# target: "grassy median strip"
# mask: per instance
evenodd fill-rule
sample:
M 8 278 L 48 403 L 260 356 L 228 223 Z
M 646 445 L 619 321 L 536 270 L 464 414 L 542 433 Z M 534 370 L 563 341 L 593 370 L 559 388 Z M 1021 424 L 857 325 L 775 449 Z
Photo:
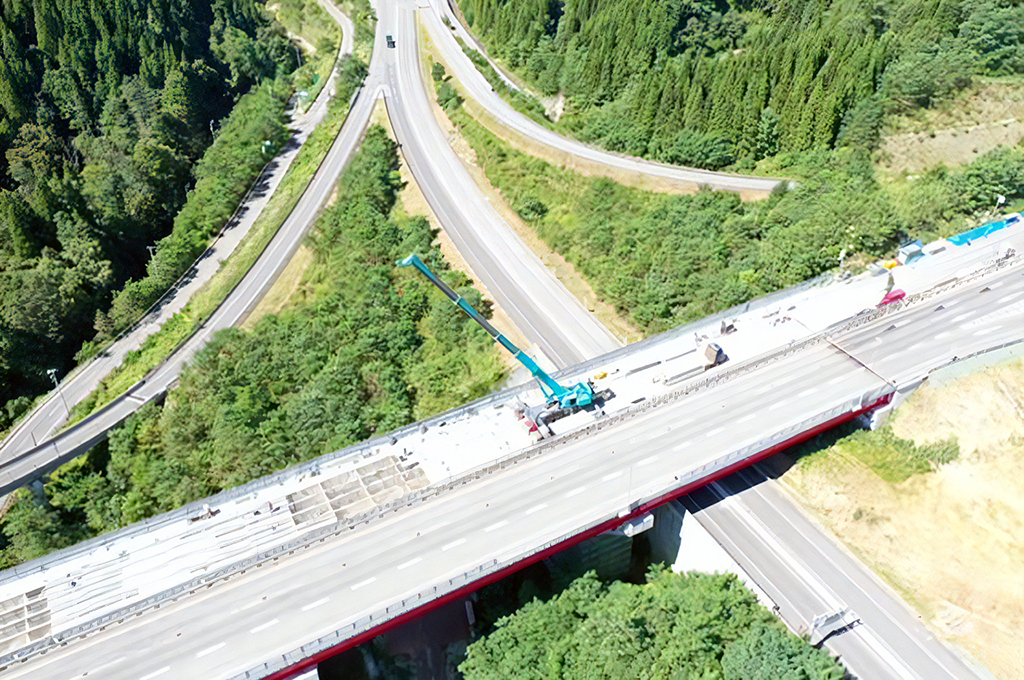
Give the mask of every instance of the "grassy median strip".
M 365 69 L 357 61 L 342 66 L 337 93 L 324 119 L 310 135 L 272 197 L 247 235 L 213 278 L 188 303 L 182 310 L 167 321 L 159 331 L 148 337 L 139 349 L 128 353 L 120 366 L 112 371 L 89 396 L 71 409 L 70 426 L 104 406 L 124 392 L 162 362 L 210 316 L 255 263 L 298 202 L 341 128 L 347 116 L 351 96 L 360 83 Z

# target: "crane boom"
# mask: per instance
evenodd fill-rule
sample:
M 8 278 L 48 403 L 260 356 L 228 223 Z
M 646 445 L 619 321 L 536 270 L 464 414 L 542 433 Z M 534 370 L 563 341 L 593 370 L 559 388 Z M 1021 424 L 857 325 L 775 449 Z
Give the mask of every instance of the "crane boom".
M 467 302 L 432 272 L 426 264 L 414 253 L 395 264 L 400 267 L 415 267 L 432 283 L 439 289 L 459 308 L 488 332 L 494 340 L 512 354 L 538 381 L 549 404 L 557 402 L 562 408 L 590 406 L 594 401 L 594 392 L 592 387 L 585 383 L 578 383 L 571 389 L 563 387 L 548 374 L 529 356 L 502 334 L 485 318 Z

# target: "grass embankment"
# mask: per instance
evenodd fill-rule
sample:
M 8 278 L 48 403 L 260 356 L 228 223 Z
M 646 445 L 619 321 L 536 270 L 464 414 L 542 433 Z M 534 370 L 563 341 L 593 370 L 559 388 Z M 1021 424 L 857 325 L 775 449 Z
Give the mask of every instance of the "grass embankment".
M 327 82 L 336 62 L 343 35 L 340 27 L 319 4 L 316 0 L 280 0 L 277 4 L 276 18 L 289 32 L 302 38 L 303 43 L 310 48 L 306 50 L 306 61 L 293 73 L 293 81 L 296 92 L 306 92 L 306 95 L 300 98 L 300 108 L 304 111 L 313 103 Z
M 0 567 L 9 566 L 207 496 L 298 462 L 338 449 L 484 395 L 504 378 L 505 372 L 491 337 L 416 273 L 394 267 L 395 260 L 414 251 L 484 314 L 488 309 L 463 275 L 450 271 L 436 246 L 429 222 L 394 209 L 401 183 L 397 147 L 380 127 L 370 127 L 363 145 L 340 182 L 337 201 L 322 213 L 307 243 L 314 257 L 298 288 L 282 311 L 262 317 L 250 330 L 228 329 L 217 334 L 195 357 L 163 404 L 148 404 L 109 436 L 109 441 L 51 474 L 38 498 L 26 488 L 16 493 L 16 502 L 0 524 Z
M 184 308 L 165 323 L 160 330 L 147 338 L 139 349 L 128 353 L 120 366 L 112 371 L 88 397 L 72 408 L 69 424 L 76 422 L 99 409 L 124 392 L 164 360 L 208 318 L 253 265 L 298 202 L 341 128 L 347 115 L 351 95 L 361 82 L 364 69 L 358 62 L 350 61 L 343 67 L 336 97 L 330 104 L 325 118 L 310 135 L 272 197 L 244 239 L 209 283 L 196 293 Z
M 982 662 L 995 676 L 1009 680 L 1023 678 L 1018 631 L 1024 627 L 1024 499 L 1020 492 L 1019 471 L 1024 463 L 1024 422 L 1019 415 L 1024 406 L 1024 364 L 1018 359 L 939 384 L 936 376 L 898 408 L 883 431 L 833 434 L 814 451 L 799 458 L 801 452 L 814 449 L 814 442 L 783 457 L 799 459 L 782 477 L 782 483 L 822 523 L 912 605 L 931 629 Z
M 375 34 L 376 18 L 375 10 L 370 6 L 369 0 L 334 0 L 336 6 L 340 8 L 353 22 L 355 30 L 354 56 L 365 63 L 369 63 L 371 58 Z

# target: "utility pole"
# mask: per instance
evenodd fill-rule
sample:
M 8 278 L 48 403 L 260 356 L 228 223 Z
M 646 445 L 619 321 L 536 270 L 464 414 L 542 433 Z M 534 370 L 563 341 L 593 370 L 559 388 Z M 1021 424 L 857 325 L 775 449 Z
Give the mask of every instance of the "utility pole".
M 64 406 L 67 418 L 70 418 L 70 411 L 61 391 L 59 383 L 56 377 L 57 370 L 55 367 L 47 370 L 48 375 L 53 382 L 62 402 Z

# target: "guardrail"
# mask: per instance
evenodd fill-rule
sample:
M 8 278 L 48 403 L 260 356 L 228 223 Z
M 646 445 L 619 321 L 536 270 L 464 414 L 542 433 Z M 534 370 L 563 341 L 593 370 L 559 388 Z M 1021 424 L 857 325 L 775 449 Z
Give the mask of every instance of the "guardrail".
M 442 583 L 437 584 L 349 623 L 331 633 L 283 654 L 277 660 L 263 663 L 235 676 L 230 680 L 248 680 L 265 677 L 289 668 L 316 654 L 326 651 L 362 634 L 374 630 L 391 620 L 409 613 L 435 600 L 470 585 L 490 574 L 500 572 L 530 558 L 547 552 L 595 529 L 624 521 L 622 513 L 610 513 L 506 560 L 492 559 Z M 640 497 L 629 500 L 628 511 L 634 511 L 678 488 L 683 488 L 709 478 L 741 461 L 844 414 L 854 412 L 884 396 L 888 388 L 880 388 L 788 427 L 768 437 L 719 457 L 715 460 L 680 476 L 673 486 L 647 490 Z
M 692 393 L 713 388 L 738 376 L 797 353 L 823 340 L 823 334 L 819 333 L 803 341 L 766 353 L 713 376 L 689 384 L 653 399 L 632 406 L 620 413 L 473 468 L 448 481 L 409 494 L 372 510 L 306 533 L 290 541 L 251 557 L 213 571 L 135 603 L 52 635 L 0 658 L 0 667 L 30 657 L 51 647 L 102 629 L 109 624 L 152 609 L 225 579 L 315 544 L 322 543 L 331 537 L 383 517 L 387 513 L 445 494 L 470 482 L 515 466 L 561 446 L 590 436 Z M 350 455 L 359 451 L 367 452 L 375 447 L 390 442 L 390 438 L 380 438 L 371 443 L 347 450 Z M 259 480 L 237 490 L 234 496 L 250 494 L 265 481 Z M 319 474 L 319 461 L 313 461 L 306 470 L 313 475 Z M 737 453 L 721 458 L 723 465 L 735 462 Z M 171 514 L 177 519 L 187 515 L 186 507 Z M 772 436 L 792 436 L 793 427 Z M 412 433 L 423 424 L 414 424 L 402 430 Z M 706 474 L 709 467 L 705 466 L 689 474 Z M 500 395 L 493 395 L 480 402 L 494 402 Z M 481 405 L 478 401 L 466 409 L 475 411 Z M 188 509 L 194 513 L 199 504 L 192 504 Z M 32 569 L 43 569 L 46 565 L 34 564 Z M 860 396 L 848 404 L 860 403 Z
M 249 199 L 255 189 L 264 178 L 267 168 L 276 160 L 276 156 L 265 164 L 240 201 L 231 215 L 214 237 L 208 246 L 173 284 L 134 321 L 110 340 L 105 347 L 87 361 L 75 367 L 65 375 L 54 389 L 47 393 L 45 399 L 39 406 L 47 403 L 76 376 L 108 353 L 111 347 L 149 322 L 151 316 L 179 291 L 186 279 L 191 280 L 197 271 L 200 262 L 208 257 L 228 229 L 233 226 L 240 211 Z M 37 408 L 25 416 L 5 438 L 5 441 L 15 436 L 25 425 Z
M 857 328 L 1009 265 L 1015 259 L 1012 254 L 995 260 L 982 270 L 961 279 L 953 279 L 930 290 L 856 316 L 796 342 L 768 352 L 654 398 L 632 406 L 619 413 L 471 469 L 446 482 L 423 489 L 371 510 L 304 534 L 288 542 L 153 595 L 145 599 L 50 636 L 0 658 L 0 669 L 78 637 L 83 637 L 112 623 L 177 600 L 195 591 L 316 544 L 408 506 L 436 497 L 483 477 L 512 467 L 559 447 L 587 437 L 693 393 L 709 389 L 826 341 L 829 335 Z M 500 392 L 419 423 L 412 424 L 390 435 L 344 449 L 303 464 L 303 470 L 286 470 L 132 526 L 130 534 L 146 533 L 152 528 L 193 515 L 202 506 L 244 496 L 300 473 L 316 476 L 322 463 L 359 454 L 371 455 L 373 450 L 390 443 L 393 435 L 415 433 L 422 425 L 474 414 L 483 407 L 531 388 L 527 385 Z M 717 471 L 841 415 L 861 409 L 896 388 L 889 385 L 856 397 L 723 456 L 681 476 L 675 489 L 713 475 Z M 280 663 L 262 665 L 259 672 L 268 673 L 288 667 L 314 653 L 312 645 L 334 646 L 343 632 L 349 637 L 358 633 L 360 620 L 283 656 Z M 485 572 L 497 571 L 615 518 L 602 518 L 502 564 L 483 565 L 460 576 L 467 584 L 478 579 Z M 28 570 L 15 567 L 11 576 L 0 583 L 43 569 L 70 556 L 124 536 L 119 532 L 108 537 L 100 537 L 28 564 Z M 375 627 L 401 613 L 391 606 L 365 618 L 365 625 Z M 262 677 L 254 669 L 238 678 Z M 431 593 L 438 597 L 438 585 L 422 593 Z

